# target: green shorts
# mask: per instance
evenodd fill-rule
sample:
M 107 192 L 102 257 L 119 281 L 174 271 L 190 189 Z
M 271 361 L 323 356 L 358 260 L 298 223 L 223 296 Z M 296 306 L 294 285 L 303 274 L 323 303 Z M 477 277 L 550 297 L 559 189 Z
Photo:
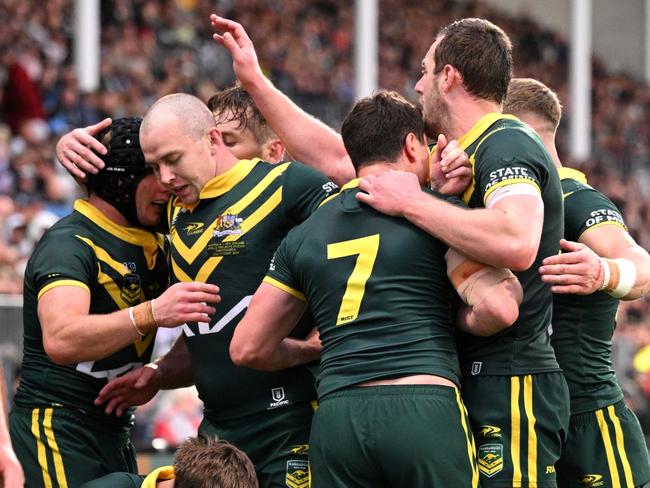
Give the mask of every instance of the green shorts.
M 323 398 L 315 415 L 310 442 L 311 450 L 312 488 L 361 488 L 395 486 L 414 488 L 476 488 L 479 480 L 472 435 L 468 425 L 466 411 L 457 390 L 451 387 L 432 385 L 394 385 L 388 386 L 353 387 L 330 394 Z
M 560 458 L 562 446 L 568 432 L 569 418 L 569 392 L 562 372 L 552 372 L 520 376 L 470 376 L 463 378 L 461 392 L 469 413 L 470 423 L 476 439 L 478 464 L 483 488 L 557 487 L 555 462 Z
M 644 436 L 637 418 L 633 412 L 629 410 L 623 400 L 593 412 L 571 415 L 569 433 L 561 458 L 557 465 L 558 486 L 562 488 L 580 488 L 611 487 L 632 488 L 650 482 L 650 464 Z
M 38 408 L 28 409 L 16 407 L 10 417 L 10 433 L 13 446 L 25 472 L 26 486 L 32 488 L 40 488 L 77 487 L 86 482 L 116 471 L 137 472 L 135 453 L 126 429 L 115 431 L 79 412 L 61 407 Z
M 255 466 L 260 488 L 308 488 L 310 483 L 309 468 L 309 435 L 316 402 L 304 402 L 259 413 L 233 420 L 221 421 L 216 424 L 205 417 L 199 428 L 199 432 L 229 441 L 248 455 Z

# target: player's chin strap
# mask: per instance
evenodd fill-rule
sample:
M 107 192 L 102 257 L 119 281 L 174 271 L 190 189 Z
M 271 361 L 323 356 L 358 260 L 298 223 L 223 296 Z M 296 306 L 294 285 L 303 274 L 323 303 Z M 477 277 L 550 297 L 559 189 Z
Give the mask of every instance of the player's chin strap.
M 600 261 L 603 272 L 603 282 L 599 290 L 604 291 L 615 298 L 622 298 L 629 294 L 635 285 L 637 273 L 636 268 L 633 262 L 629 260 L 620 258 L 618 259 L 611 259 L 601 258 Z

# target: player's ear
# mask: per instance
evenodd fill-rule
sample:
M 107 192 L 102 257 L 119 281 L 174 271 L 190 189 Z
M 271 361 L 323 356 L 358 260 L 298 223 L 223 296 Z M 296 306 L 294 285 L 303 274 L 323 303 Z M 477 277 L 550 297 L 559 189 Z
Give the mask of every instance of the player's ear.
M 216 127 L 211 127 L 207 132 L 207 134 L 210 146 L 210 154 L 215 155 L 224 145 L 221 133 Z
M 423 143 L 419 139 L 415 133 L 409 132 L 405 137 L 403 147 L 403 152 L 407 160 L 412 163 L 417 161 L 418 157 L 419 145 Z
M 271 163 L 278 163 L 284 159 L 285 151 L 285 147 L 281 140 L 277 138 L 273 138 L 275 139 L 271 139 L 264 144 L 262 150 L 262 159 Z

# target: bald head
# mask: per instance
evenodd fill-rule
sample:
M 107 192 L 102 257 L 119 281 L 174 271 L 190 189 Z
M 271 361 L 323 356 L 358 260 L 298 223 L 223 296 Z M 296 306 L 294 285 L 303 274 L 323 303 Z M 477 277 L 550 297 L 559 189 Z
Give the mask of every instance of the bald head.
M 184 134 L 194 139 L 202 137 L 207 131 L 215 126 L 214 116 L 205 104 L 198 98 L 189 94 L 179 93 L 169 95 L 165 96 L 156 101 L 149 109 L 144 116 L 141 127 L 141 134 L 145 135 L 163 121 L 172 118 L 178 120 L 180 127 Z

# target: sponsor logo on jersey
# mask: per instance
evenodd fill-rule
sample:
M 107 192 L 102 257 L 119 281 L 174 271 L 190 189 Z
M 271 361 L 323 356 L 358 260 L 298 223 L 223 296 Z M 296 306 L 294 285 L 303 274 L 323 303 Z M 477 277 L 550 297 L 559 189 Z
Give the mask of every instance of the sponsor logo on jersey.
M 479 435 L 485 438 L 498 438 L 502 437 L 501 428 L 495 426 L 487 425 L 483 425 L 479 431 Z
M 586 488 L 592 488 L 599 487 L 604 485 L 603 476 L 599 474 L 586 474 L 581 476 L 579 480 L 582 485 Z
M 231 235 L 241 235 L 242 233 L 241 225 L 243 221 L 243 219 L 234 214 L 223 214 L 217 218 L 215 225 L 214 232 L 213 236 L 220 237 Z
M 290 452 L 294 454 L 301 454 L 308 455 L 309 453 L 309 444 L 300 444 L 302 445 L 297 445 L 293 446 L 290 448 Z
M 535 178 L 529 173 L 529 169 L 524 167 L 517 167 L 513 166 L 513 167 L 500 168 L 500 169 L 493 171 L 489 174 L 490 181 L 485 185 L 484 191 L 486 192 L 495 185 L 510 180 L 529 180 L 536 184 L 537 184 Z
M 503 448 L 502 444 L 490 443 L 489 444 L 485 444 L 479 447 L 478 452 L 478 460 L 479 470 L 481 473 L 489 478 L 503 470 Z
M 612 222 L 618 224 L 627 229 L 624 222 L 623 218 L 620 213 L 614 210 L 608 209 L 605 208 L 593 211 L 590 213 L 591 217 L 585 221 L 585 226 L 590 227 L 603 223 L 608 222 Z
M 121 298 L 130 306 L 140 303 L 140 299 L 142 294 L 140 279 L 139 275 L 133 273 L 129 273 L 124 276 L 122 287 L 120 294 Z
M 285 392 L 283 387 L 279 387 L 271 389 L 271 394 L 273 401 L 269 404 L 269 409 L 272 409 L 280 407 L 289 405 L 291 403 L 286 398 Z
M 339 188 L 335 183 L 330 181 L 322 185 L 322 189 L 328 194 L 335 190 Z
M 183 229 L 186 233 L 188 236 L 193 235 L 199 234 L 203 232 L 205 223 L 201 222 L 192 222 L 183 228 Z
M 472 375 L 476 375 L 480 374 L 482 367 L 482 362 L 481 362 L 475 361 L 477 362 L 473 362 L 471 368 L 471 373 Z
M 288 460 L 286 470 L 286 486 L 290 488 L 307 488 L 310 484 L 309 464 L 307 460 L 297 460 Z

